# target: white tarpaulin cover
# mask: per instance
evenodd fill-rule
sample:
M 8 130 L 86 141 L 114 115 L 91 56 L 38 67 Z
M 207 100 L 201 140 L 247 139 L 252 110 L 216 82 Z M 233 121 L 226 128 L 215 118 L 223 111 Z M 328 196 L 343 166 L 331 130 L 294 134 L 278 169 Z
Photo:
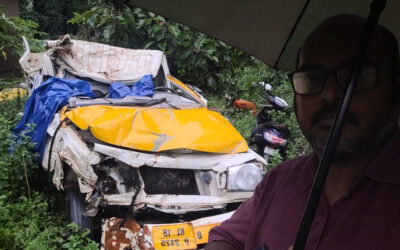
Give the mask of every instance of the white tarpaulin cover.
M 47 52 L 56 62 L 61 68 L 58 74 L 59 77 L 63 77 L 63 69 L 77 76 L 82 77 L 87 77 L 98 81 L 107 83 L 114 82 L 135 82 L 140 79 L 143 75 L 151 74 L 156 76 L 161 65 L 166 59 L 162 51 L 152 50 L 136 50 L 117 47 L 91 42 L 70 39 L 69 35 L 65 35 L 62 39 L 53 41 L 46 41 Z

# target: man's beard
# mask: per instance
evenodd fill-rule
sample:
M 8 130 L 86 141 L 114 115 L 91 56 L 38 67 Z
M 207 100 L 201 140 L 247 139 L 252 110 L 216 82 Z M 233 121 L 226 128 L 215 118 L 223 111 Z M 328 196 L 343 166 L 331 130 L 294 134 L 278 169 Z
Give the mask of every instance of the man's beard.
M 332 162 L 338 164 L 356 160 L 366 156 L 371 153 L 376 152 L 384 145 L 397 130 L 399 121 L 398 111 L 389 108 L 387 112 L 378 114 L 375 121 L 380 121 L 369 127 L 365 133 L 361 137 L 348 139 L 340 138 L 335 151 Z M 321 159 L 325 146 L 328 134 L 326 136 L 318 137 L 314 136 L 310 131 L 305 130 L 301 123 L 299 123 L 301 129 L 304 135 L 311 145 L 320 160 Z M 355 117 L 350 114 L 344 118 L 344 122 L 355 123 L 357 122 Z

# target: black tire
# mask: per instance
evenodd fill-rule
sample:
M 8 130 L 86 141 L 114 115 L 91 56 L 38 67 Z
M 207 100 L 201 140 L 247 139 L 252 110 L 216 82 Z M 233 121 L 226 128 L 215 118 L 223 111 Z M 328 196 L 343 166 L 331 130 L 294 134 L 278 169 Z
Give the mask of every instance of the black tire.
M 76 224 L 82 228 L 87 228 L 91 230 L 91 234 L 93 235 L 93 219 L 92 217 L 88 217 L 83 214 L 83 210 L 86 208 L 87 204 L 85 203 L 84 194 L 80 193 L 79 187 L 72 187 L 66 189 L 68 214 L 71 222 L 75 222 Z

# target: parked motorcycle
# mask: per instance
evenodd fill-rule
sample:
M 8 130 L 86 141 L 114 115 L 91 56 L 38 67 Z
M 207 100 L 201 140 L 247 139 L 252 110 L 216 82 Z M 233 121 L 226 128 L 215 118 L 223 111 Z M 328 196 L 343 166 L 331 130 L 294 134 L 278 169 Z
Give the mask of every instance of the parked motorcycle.
M 268 162 L 269 158 L 277 153 L 278 153 L 285 159 L 289 135 L 290 135 L 289 130 L 285 124 L 279 124 L 273 121 L 271 114 L 271 110 L 281 111 L 285 111 L 288 106 L 287 102 L 283 99 L 272 94 L 272 86 L 261 81 L 259 84 L 264 87 L 265 91 L 261 96 L 266 102 L 268 104 L 258 106 L 262 109 L 257 113 L 257 108 L 255 103 L 242 99 L 238 99 L 235 95 L 231 94 L 228 98 L 228 106 L 232 106 L 238 109 L 242 109 L 251 110 L 253 114 L 257 114 L 256 121 L 253 127 L 249 142 L 250 148 L 263 157 Z

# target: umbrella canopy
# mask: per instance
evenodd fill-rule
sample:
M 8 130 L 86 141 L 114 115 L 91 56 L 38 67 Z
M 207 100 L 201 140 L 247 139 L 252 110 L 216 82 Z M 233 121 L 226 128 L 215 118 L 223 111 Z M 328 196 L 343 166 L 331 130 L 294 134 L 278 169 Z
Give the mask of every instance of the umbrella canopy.
M 200 1 L 174 0 L 161 1 L 157 0 L 129 0 L 132 6 L 146 9 L 176 21 L 227 43 L 242 50 L 259 59 L 274 68 L 291 70 L 295 69 L 295 59 L 299 48 L 308 34 L 323 20 L 331 16 L 342 14 L 352 14 L 364 17 L 368 15 L 371 1 L 365 0 L 282 0 L 278 1 L 274 0 L 204 0 Z M 393 32 L 398 40 L 400 40 L 400 0 L 388 0 L 384 11 L 379 22 Z

